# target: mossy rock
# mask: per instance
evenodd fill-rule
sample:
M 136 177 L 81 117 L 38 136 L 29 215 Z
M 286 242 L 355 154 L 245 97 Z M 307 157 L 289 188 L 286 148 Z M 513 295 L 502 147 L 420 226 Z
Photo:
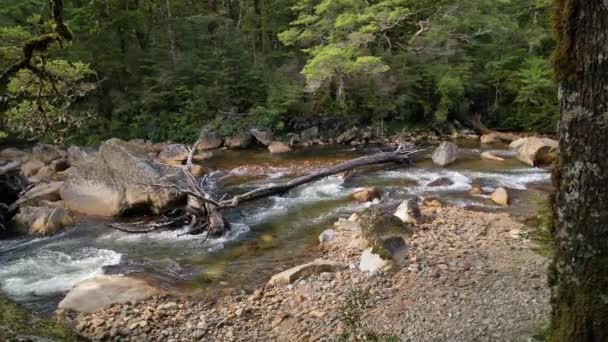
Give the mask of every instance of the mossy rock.
M 16 341 L 20 340 L 33 341 L 43 340 L 46 341 L 81 341 L 81 339 L 68 328 L 53 320 L 39 317 L 12 302 L 2 294 L 0 294 L 0 341 Z

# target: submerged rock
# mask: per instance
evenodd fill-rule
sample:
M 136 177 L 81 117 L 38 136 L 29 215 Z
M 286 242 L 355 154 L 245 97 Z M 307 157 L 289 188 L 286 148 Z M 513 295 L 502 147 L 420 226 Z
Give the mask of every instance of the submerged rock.
M 371 202 L 375 200 L 381 200 L 383 193 L 384 192 L 380 189 L 375 187 L 371 187 L 358 191 L 357 191 L 351 194 L 350 197 L 356 201 L 361 203 L 366 202 Z
M 435 187 L 450 186 L 454 184 L 452 180 L 450 178 L 446 177 L 440 177 L 431 182 L 426 185 L 429 187 Z
M 441 166 L 445 166 L 452 163 L 456 160 L 458 151 L 458 147 L 454 143 L 450 142 L 442 142 L 435 150 L 432 155 L 432 159 L 435 164 Z
M 334 261 L 319 259 L 314 260 L 314 261 L 294 267 L 272 276 L 268 283 L 270 285 L 287 285 L 292 283 L 298 279 L 315 275 L 325 272 L 336 272 L 347 268 L 346 264 Z
M 150 184 L 173 184 L 185 188 L 189 178 L 182 169 L 158 163 L 151 159 L 146 151 L 119 139 L 111 139 L 101 145 L 98 157 L 91 162 L 83 164 L 70 174 L 61 189 L 61 196 L 69 209 L 83 214 L 107 217 L 117 216 L 129 209 L 136 208 L 160 212 L 185 196 L 169 188 L 151 187 Z
M 73 310 L 77 312 L 91 313 L 115 303 L 125 303 L 129 302 L 134 303 L 152 296 L 161 295 L 165 293 L 165 291 L 154 286 L 145 280 L 134 278 L 129 276 L 107 275 L 103 275 L 91 279 L 85 280 L 77 284 L 71 289 L 63 300 L 59 303 L 58 308 L 63 309 Z

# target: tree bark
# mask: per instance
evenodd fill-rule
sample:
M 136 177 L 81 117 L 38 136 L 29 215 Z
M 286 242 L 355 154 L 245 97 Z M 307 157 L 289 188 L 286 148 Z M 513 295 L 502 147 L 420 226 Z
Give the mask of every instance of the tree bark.
M 554 200 L 554 221 L 553 234 L 555 246 L 555 256 L 549 272 L 549 284 L 552 290 L 552 300 L 551 335 L 552 341 L 608 341 L 608 82 L 608 2 L 604 0 L 556 0 L 556 12 L 554 28 L 558 44 L 554 59 L 555 74 L 559 82 L 559 101 L 561 116 L 559 131 L 561 153 L 554 177 L 557 190 Z

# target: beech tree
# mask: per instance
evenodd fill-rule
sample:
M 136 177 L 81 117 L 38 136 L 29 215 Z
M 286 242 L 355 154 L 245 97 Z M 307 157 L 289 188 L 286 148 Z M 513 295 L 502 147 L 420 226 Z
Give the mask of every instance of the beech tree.
M 561 118 L 559 130 L 561 154 L 555 177 L 557 191 L 554 201 L 554 239 L 556 251 L 550 271 L 549 283 L 552 289 L 552 320 L 551 335 L 552 341 L 608 341 L 608 140 L 608 32 L 608 3 L 604 0 L 556 0 L 556 14 L 554 18 L 554 28 L 558 45 L 554 58 L 554 69 L 559 82 L 559 103 Z

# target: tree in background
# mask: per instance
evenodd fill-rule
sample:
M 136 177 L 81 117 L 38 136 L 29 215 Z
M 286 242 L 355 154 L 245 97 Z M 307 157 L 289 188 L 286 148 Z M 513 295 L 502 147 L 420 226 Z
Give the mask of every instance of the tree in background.
M 608 341 L 608 141 L 608 47 L 608 3 L 600 0 L 557 0 L 554 28 L 558 45 L 554 57 L 554 68 L 560 88 L 559 104 L 561 115 L 559 132 L 560 136 L 560 156 L 555 179 L 557 190 L 554 203 L 555 220 L 554 225 L 555 255 L 550 271 L 550 285 L 552 289 L 552 320 L 551 335 L 552 341 Z

